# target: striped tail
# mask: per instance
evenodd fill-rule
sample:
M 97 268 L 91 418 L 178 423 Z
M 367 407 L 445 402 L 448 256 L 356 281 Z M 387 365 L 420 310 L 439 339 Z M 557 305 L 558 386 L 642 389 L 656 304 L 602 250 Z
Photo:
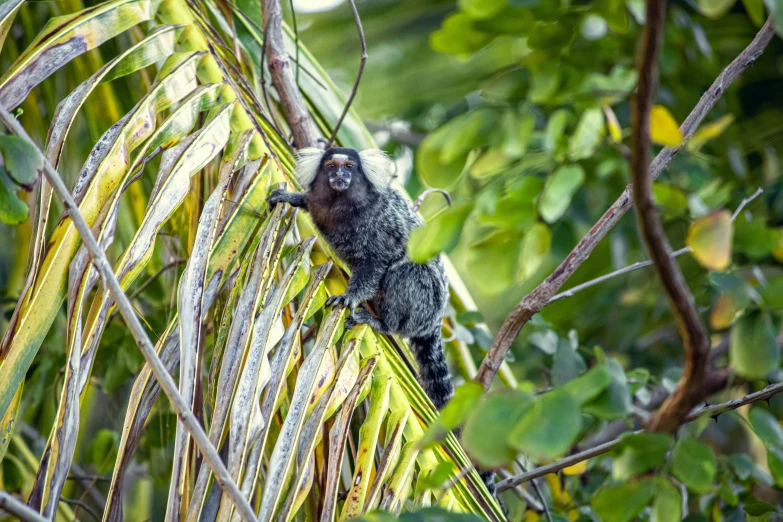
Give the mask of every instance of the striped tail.
M 441 409 L 453 395 L 454 389 L 443 349 L 440 331 L 438 330 L 434 335 L 410 338 L 410 344 L 419 365 L 420 381 L 425 391 L 437 409 Z

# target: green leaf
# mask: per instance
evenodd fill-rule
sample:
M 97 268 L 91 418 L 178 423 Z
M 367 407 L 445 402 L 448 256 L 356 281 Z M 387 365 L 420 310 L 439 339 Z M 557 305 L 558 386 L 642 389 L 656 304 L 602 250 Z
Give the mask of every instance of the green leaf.
M 766 313 L 758 312 L 752 312 L 740 318 L 732 328 L 729 354 L 731 365 L 740 376 L 751 379 L 763 379 L 771 372 L 779 368 L 780 360 L 780 352 L 776 342 L 774 327 L 770 318 Z
M 506 0 L 459 0 L 458 3 L 460 9 L 466 13 L 472 18 L 477 19 L 487 19 L 492 17 L 503 9 L 506 5 Z
M 434 489 L 445 483 L 448 480 L 456 474 L 456 464 L 450 460 L 446 460 L 438 463 L 438 465 L 428 474 L 424 476 L 420 476 L 416 483 L 416 495 L 420 494 L 429 489 Z
M 477 244 L 470 245 L 467 255 L 467 268 L 470 275 L 473 280 L 483 292 L 489 295 L 496 295 L 508 289 L 516 280 L 518 256 L 516 247 L 519 243 L 519 235 L 512 232 L 498 232 L 491 235 Z M 492 269 L 488 271 L 488 261 L 492 262 Z
M 690 489 L 698 493 L 706 493 L 712 486 L 717 467 L 717 460 L 712 448 L 692 438 L 687 438 L 678 443 L 672 455 L 672 471 L 675 477 L 682 482 Z
M 597 397 L 593 400 L 589 402 L 585 402 L 582 408 L 585 413 L 591 414 L 603 419 L 614 419 L 623 417 L 630 411 L 631 405 L 631 397 L 625 373 L 619 362 L 615 359 L 608 359 L 606 362 L 606 369 L 611 374 L 612 380 L 608 387 Z
M 535 274 L 544 261 L 550 250 L 552 237 L 549 227 L 542 223 L 537 223 L 528 230 L 523 239 L 520 252 L 519 269 L 518 277 L 520 281 L 525 281 Z
M 733 6 L 736 2 L 736 0 L 697 0 L 697 9 L 706 17 L 714 19 L 719 18 L 726 14 Z
M 570 204 L 573 197 L 576 192 L 583 183 L 585 178 L 585 174 L 583 168 L 579 165 L 567 165 L 559 168 L 549 177 L 541 195 L 539 203 L 539 211 L 543 219 L 548 223 L 553 223 L 559 219 L 565 212 Z
M 538 348 L 545 353 L 549 355 L 553 355 L 556 353 L 558 345 L 558 338 L 557 333 L 551 330 L 547 330 L 542 332 L 533 332 L 528 338 L 529 342 L 534 346 Z
M 452 430 L 459 426 L 474 409 L 481 399 L 483 394 L 483 386 L 479 383 L 475 381 L 469 381 L 456 388 L 454 395 L 451 399 L 441 411 L 436 421 L 431 424 L 420 440 L 419 445 L 422 448 L 428 448 L 444 438 L 448 430 Z
M 743 0 L 743 4 L 749 16 L 754 24 L 760 27 L 764 23 L 765 15 L 763 0 Z
M 118 448 L 119 440 L 118 434 L 111 430 L 105 429 L 101 429 L 90 443 L 87 450 L 91 464 L 95 466 L 97 472 L 103 474 L 112 470 L 115 463 Z
M 442 149 L 448 141 L 448 137 L 451 130 L 448 126 L 444 126 L 427 136 L 423 141 L 417 152 L 416 159 L 417 170 L 428 186 L 439 188 L 448 188 L 454 185 L 461 176 L 467 156 L 467 152 L 462 156 L 460 156 L 449 162 L 442 162 Z
M 664 207 L 676 215 L 681 213 L 688 208 L 688 200 L 686 195 L 678 187 L 656 181 L 653 185 L 653 191 L 657 204 Z
M 604 486 L 592 497 L 591 504 L 596 513 L 603 522 L 628 522 L 641 513 L 653 498 L 654 492 L 650 479 L 613 486 Z
M 16 195 L 19 188 L 9 177 L 4 167 L 0 165 L 0 221 L 13 225 L 20 223 L 26 220 L 28 215 L 28 206 Z
M 487 133 L 495 124 L 497 120 L 497 112 L 485 109 L 472 111 L 457 117 L 448 122 L 443 128 L 447 129 L 447 135 L 441 149 L 440 158 L 441 163 L 448 164 L 460 159 L 464 159 L 472 148 L 484 146 L 488 143 Z
M 638 474 L 654 468 L 662 464 L 673 441 L 671 435 L 655 433 L 642 433 L 625 437 L 615 451 L 617 455 L 613 461 L 612 476 L 616 481 L 624 481 Z
M 480 49 L 493 39 L 494 35 L 476 30 L 470 17 L 464 13 L 460 12 L 447 16 L 440 29 L 431 34 L 430 41 L 431 47 L 436 51 L 458 56 L 467 56 Z
M 0 155 L 2 155 L 6 170 L 11 179 L 17 184 L 30 191 L 38 179 L 39 174 L 43 167 L 43 156 L 38 152 L 37 148 L 26 140 L 16 136 L 6 135 L 0 135 Z
M 544 132 L 544 149 L 548 152 L 553 153 L 557 150 L 565 131 L 565 129 L 570 119 L 570 115 L 568 111 L 564 109 L 561 109 L 554 112 L 548 119 Z
M 570 344 L 564 340 L 561 340 L 554 358 L 552 369 L 552 382 L 554 386 L 559 386 L 576 378 L 586 370 L 586 364 L 584 360 Z
M 777 487 L 783 487 L 783 450 L 776 447 L 771 447 L 767 449 L 767 465 L 774 480 Z
M 605 133 L 604 114 L 600 108 L 592 108 L 585 111 L 580 118 L 575 130 L 569 141 L 568 150 L 568 158 L 575 161 L 591 157 L 595 152 L 599 145 Z
M 583 375 L 564 384 L 561 389 L 569 393 L 577 402 L 581 406 L 593 400 L 597 397 L 609 386 L 613 383 L 613 378 L 612 374 L 605 365 L 601 364 L 592 368 Z
M 453 206 L 431 219 L 423 226 L 413 230 L 407 246 L 408 254 L 413 262 L 420 263 L 425 263 L 442 252 L 449 252 L 458 244 L 465 221 L 472 210 L 473 206 L 471 202 L 464 202 Z
M 492 148 L 487 150 L 471 165 L 470 170 L 471 176 L 477 179 L 481 179 L 488 178 L 501 173 L 512 160 L 512 158 L 508 156 L 500 149 Z
M 480 406 L 474 409 L 466 420 L 461 439 L 463 446 L 473 459 L 481 466 L 489 468 L 495 468 L 513 461 L 517 453 L 515 449 L 506 443 L 509 426 L 516 424 L 530 405 L 532 399 L 530 395 L 516 390 L 503 391 L 491 394 Z
M 681 519 L 682 501 L 682 497 L 679 489 L 674 486 L 667 478 L 661 477 L 655 477 L 655 498 L 653 504 L 650 522 L 679 522 Z
M 582 420 L 578 404 L 569 393 L 556 389 L 535 398 L 531 407 L 527 409 L 521 419 L 512 428 L 507 439 L 511 446 L 534 458 L 545 459 L 551 459 L 561 456 L 568 451 L 579 433 L 582 425 Z M 506 421 L 506 426 L 513 425 Z
M 690 225 L 686 241 L 691 248 L 693 257 L 704 267 L 713 271 L 723 271 L 728 267 L 731 260 L 733 229 L 730 213 L 724 209 L 697 219 Z
M 749 419 L 752 427 L 757 436 L 768 445 L 783 449 L 783 428 L 774 415 L 767 410 L 757 407 L 755 407 L 750 410 Z

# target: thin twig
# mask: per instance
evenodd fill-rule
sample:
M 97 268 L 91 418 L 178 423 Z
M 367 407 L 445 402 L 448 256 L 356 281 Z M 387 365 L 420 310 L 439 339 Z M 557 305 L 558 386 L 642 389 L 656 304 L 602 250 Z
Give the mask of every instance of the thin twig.
M 647 260 L 632 264 L 576 286 L 566 291 L 560 293 L 552 297 L 546 304 L 547 305 L 564 298 L 569 298 L 581 291 L 611 279 L 639 269 L 647 267 L 652 265 L 652 261 Z M 743 199 L 731 217 L 731 221 L 734 222 L 746 205 L 763 193 L 763 188 L 759 188 L 750 196 Z M 673 258 L 675 258 L 692 251 L 691 247 L 687 246 L 669 254 Z
M 597 245 L 632 206 L 631 186 L 629 186 L 580 241 L 558 267 L 535 289 L 518 303 L 505 320 L 482 363 L 476 378 L 488 390 L 510 347 L 523 327 L 534 315 L 540 311 L 590 255 Z M 650 168 L 650 178 L 657 178 L 683 146 L 694 134 L 703 120 L 733 80 L 738 76 L 760 56 L 774 35 L 773 21 L 769 19 L 746 49 L 724 69 L 705 93 L 680 128 L 684 138 L 679 146 L 665 148 L 658 153 Z
M 319 133 L 302 97 L 296 85 L 296 81 L 292 72 L 285 47 L 282 29 L 282 11 L 279 0 L 263 0 L 263 22 L 266 29 L 264 33 L 264 46 L 266 50 L 267 62 L 272 82 L 278 94 L 279 99 L 288 124 L 293 134 L 296 148 L 302 148 L 315 146 Z
M 531 484 L 540 502 L 543 511 L 546 517 L 548 522 L 553 522 L 550 510 L 545 498 L 536 480 L 531 480 Z M 525 466 L 518 460 L 516 462 L 517 464 L 523 472 L 527 471 Z
M 0 490 L 0 509 L 18 517 L 22 522 L 47 522 L 47 519 L 21 501 L 12 496 L 8 492 Z
M 84 502 L 79 500 L 62 497 L 61 496 L 60 501 L 66 504 L 71 505 L 77 506 L 77 509 L 74 510 L 74 517 L 78 516 L 78 510 L 82 509 L 89 514 L 92 518 L 98 522 L 100 522 L 101 519 L 97 514 L 91 507 Z
M 348 112 L 357 92 L 359 84 L 361 80 L 365 66 L 367 57 L 366 46 L 366 42 L 360 17 L 354 0 L 349 0 L 352 10 L 360 41 L 362 51 L 360 65 L 352 91 L 347 101 L 342 114 L 338 120 L 328 141 L 326 148 L 331 147 L 335 140 L 342 123 Z
M 4 107 L 0 104 L 0 118 L 11 132 L 34 146 L 43 159 L 44 175 L 62 201 L 65 209 L 82 239 L 104 284 L 114 299 L 128 327 L 161 387 L 171 401 L 172 405 L 204 457 L 205 461 L 214 474 L 216 480 L 235 504 L 239 513 L 248 521 L 254 522 L 256 518 L 253 510 L 231 477 L 200 424 L 179 392 L 176 384 L 157 354 L 154 347 L 121 286 L 104 252 L 98 244 L 90 228 L 78 208 L 61 177 L 20 124 Z

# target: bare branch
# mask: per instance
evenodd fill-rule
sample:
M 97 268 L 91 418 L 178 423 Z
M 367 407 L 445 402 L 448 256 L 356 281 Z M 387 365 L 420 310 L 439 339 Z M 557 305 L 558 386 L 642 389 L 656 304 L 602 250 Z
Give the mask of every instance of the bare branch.
M 18 517 L 22 522 L 47 522 L 47 519 L 21 501 L 12 496 L 8 492 L 0 490 L 0 509 Z
M 312 147 L 316 145 L 319 134 L 314 122 L 297 87 L 296 80 L 290 66 L 283 37 L 282 24 L 282 11 L 279 0 L 263 0 L 263 23 L 266 30 L 264 34 L 264 47 L 272 83 L 276 90 L 287 121 L 293 135 L 296 148 Z
M 631 143 L 632 151 L 630 163 L 634 203 L 636 207 L 638 226 L 666 295 L 683 344 L 684 358 L 683 373 L 675 390 L 649 422 L 649 428 L 653 431 L 669 432 L 676 429 L 691 409 L 704 398 L 703 384 L 707 370 L 707 362 L 710 344 L 708 331 L 701 318 L 693 296 L 677 263 L 670 254 L 671 248 L 655 204 L 649 167 L 649 150 L 652 145 L 651 135 L 650 114 L 656 95 L 658 79 L 658 61 L 663 37 L 666 9 L 665 0 L 648 0 L 639 63 L 639 78 L 631 112 Z
M 629 186 L 580 241 L 551 275 L 521 301 L 506 318 L 482 363 L 476 378 L 488 390 L 510 347 L 523 327 L 535 314 L 541 310 L 589 256 L 595 247 L 616 224 L 632 205 L 631 187 Z M 661 150 L 652 163 L 650 170 L 650 176 L 653 180 L 659 176 L 688 139 L 692 137 L 698 127 L 732 81 L 738 76 L 760 56 L 774 35 L 774 26 L 770 18 L 765 24 L 747 48 L 725 68 L 704 94 L 696 106 L 680 127 L 684 137 L 683 143 L 678 147 L 668 147 Z
M 113 298 L 138 346 L 150 366 L 153 373 L 187 430 L 193 438 L 207 465 L 213 472 L 216 480 L 235 504 L 238 511 L 246 521 L 255 522 L 256 518 L 253 510 L 229 474 L 220 457 L 193 413 L 179 392 L 176 384 L 157 354 L 155 349 L 120 284 L 104 252 L 98 244 L 61 177 L 19 123 L 4 107 L 0 104 L 0 119 L 11 132 L 34 146 L 43 159 L 44 165 L 44 175 L 62 201 L 65 209 L 82 239 L 104 284 Z
M 528 472 L 517 475 L 499 482 L 496 485 L 497 491 L 500 492 L 515 486 L 550 473 L 555 473 L 563 469 L 608 452 L 621 441 L 622 436 L 607 442 Z M 721 414 L 761 400 L 765 400 L 778 393 L 783 392 L 783 383 L 777 383 L 768 386 L 761 390 L 738 399 L 714 405 L 702 407 L 693 411 L 684 418 L 683 423 L 689 423 L 705 415 L 716 417 Z M 634 434 L 642 433 L 646 430 L 637 430 Z
M 352 10 L 360 41 L 362 51 L 360 65 L 352 91 L 347 101 L 343 111 L 334 128 L 332 134 L 327 143 L 326 148 L 331 147 L 335 140 L 342 123 L 348 112 L 357 92 L 365 66 L 367 57 L 366 46 L 366 42 L 360 17 L 354 0 L 349 0 Z
M 652 261 L 647 260 L 632 264 L 571 288 L 552 297 L 546 304 L 547 305 L 564 298 L 568 298 L 573 297 L 576 293 L 611 279 L 652 265 Z M 752 195 L 742 200 L 735 211 L 732 216 L 731 221 L 734 222 L 746 205 L 763 193 L 763 188 L 758 188 Z M 686 246 L 670 254 L 673 259 L 687 253 L 691 252 L 691 248 Z

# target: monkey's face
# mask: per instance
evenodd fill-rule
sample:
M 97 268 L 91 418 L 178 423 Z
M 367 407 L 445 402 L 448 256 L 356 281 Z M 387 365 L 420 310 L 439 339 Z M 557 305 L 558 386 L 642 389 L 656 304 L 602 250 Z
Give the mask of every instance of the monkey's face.
M 323 163 L 323 169 L 328 177 L 329 186 L 336 192 L 345 192 L 350 186 L 353 178 L 357 173 L 359 167 L 356 161 L 347 155 L 343 154 L 334 154 Z

